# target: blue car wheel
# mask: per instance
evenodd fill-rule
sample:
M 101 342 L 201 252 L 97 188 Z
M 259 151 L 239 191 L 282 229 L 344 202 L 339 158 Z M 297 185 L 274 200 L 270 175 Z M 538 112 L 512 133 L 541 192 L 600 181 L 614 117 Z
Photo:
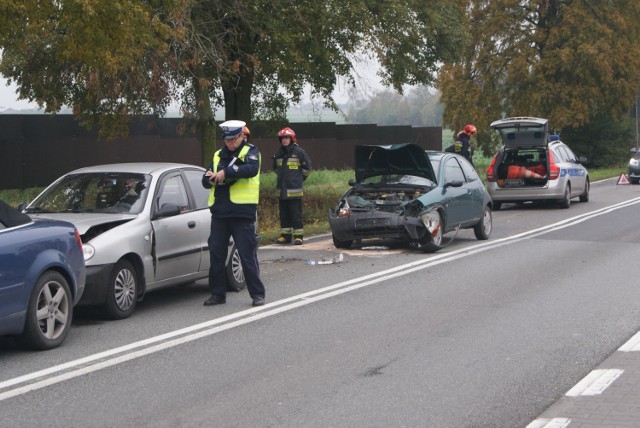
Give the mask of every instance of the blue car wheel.
M 32 292 L 29 303 L 24 331 L 18 339 L 24 346 L 34 349 L 42 350 L 49 349 L 59 346 L 65 339 L 71 326 L 73 313 L 72 295 L 67 281 L 60 273 L 53 271 L 47 271 L 39 278 Z

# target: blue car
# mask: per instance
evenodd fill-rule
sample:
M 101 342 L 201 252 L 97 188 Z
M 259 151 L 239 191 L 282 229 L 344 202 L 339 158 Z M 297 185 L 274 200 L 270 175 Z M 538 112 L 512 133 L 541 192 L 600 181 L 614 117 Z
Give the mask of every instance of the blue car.
M 55 220 L 35 220 L 8 205 L 4 201 L 0 201 L 0 336 L 14 335 L 19 342 L 29 348 L 41 350 L 57 347 L 64 341 L 72 324 L 73 308 L 80 298 L 84 289 L 86 274 L 81 241 L 77 229 L 71 223 Z

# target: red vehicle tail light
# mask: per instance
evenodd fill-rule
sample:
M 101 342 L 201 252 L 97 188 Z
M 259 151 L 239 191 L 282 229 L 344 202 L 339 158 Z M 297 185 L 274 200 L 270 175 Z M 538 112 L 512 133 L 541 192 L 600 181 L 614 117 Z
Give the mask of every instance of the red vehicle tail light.
M 551 151 L 549 149 L 548 153 L 549 165 L 549 180 L 554 180 L 558 178 L 560 174 L 560 168 L 555 162 L 554 156 L 553 155 Z
M 80 235 L 77 229 L 74 229 L 74 235 L 75 237 L 80 250 L 82 251 L 83 250 L 83 246 Z
M 498 155 L 496 154 L 492 160 L 490 165 L 488 169 L 487 170 L 487 181 L 490 182 L 494 182 L 496 181 L 495 172 L 495 165 Z

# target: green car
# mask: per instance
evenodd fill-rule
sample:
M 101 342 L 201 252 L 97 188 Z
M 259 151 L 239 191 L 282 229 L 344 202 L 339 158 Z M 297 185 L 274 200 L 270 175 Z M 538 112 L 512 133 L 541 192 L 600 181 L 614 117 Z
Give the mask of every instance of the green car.
M 354 151 L 355 180 L 348 181 L 351 187 L 340 199 L 336 207 L 329 211 L 329 221 L 335 247 L 348 248 L 356 241 L 367 239 L 395 239 L 407 242 L 412 247 L 428 252 L 437 251 L 444 246 L 443 235 L 460 229 L 473 228 L 477 239 L 484 240 L 489 238 L 492 228 L 492 200 L 473 166 L 462 156 L 451 153 L 427 151 L 414 144 L 397 144 L 388 146 L 372 145 L 357 145 Z

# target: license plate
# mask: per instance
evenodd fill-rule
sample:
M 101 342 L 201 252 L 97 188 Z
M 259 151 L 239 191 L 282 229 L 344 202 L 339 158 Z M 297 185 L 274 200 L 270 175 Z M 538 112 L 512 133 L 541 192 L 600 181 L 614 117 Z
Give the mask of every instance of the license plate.
M 389 219 L 387 218 L 369 218 L 367 219 L 360 219 L 356 221 L 356 227 L 362 227 L 383 226 L 389 224 Z
M 503 187 L 520 187 L 524 186 L 524 180 L 522 179 L 505 179 L 504 182 Z

